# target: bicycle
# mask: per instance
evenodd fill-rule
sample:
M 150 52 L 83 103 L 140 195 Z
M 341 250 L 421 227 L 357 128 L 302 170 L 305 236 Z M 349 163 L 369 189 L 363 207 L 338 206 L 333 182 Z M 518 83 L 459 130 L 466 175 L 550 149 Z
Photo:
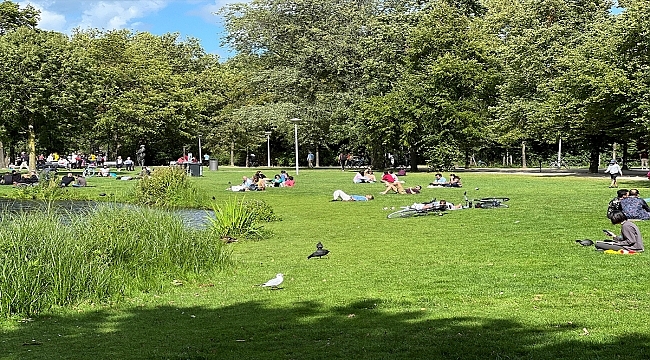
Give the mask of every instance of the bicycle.
M 481 208 L 485 209 L 498 208 L 508 208 L 509 206 L 503 202 L 511 200 L 506 197 L 492 197 L 490 198 L 474 199 L 471 201 L 469 201 L 468 208 Z
M 96 173 L 96 166 L 89 165 L 83 170 L 82 175 L 87 178 L 89 177 L 93 177 Z
M 426 207 L 418 208 L 414 206 L 403 206 L 402 209 L 391 213 L 387 215 L 387 219 L 400 218 L 405 218 L 419 216 L 425 216 L 434 213 L 442 217 L 446 212 L 447 208 L 438 206 Z M 431 200 L 433 201 L 425 204 L 436 204 L 436 199 Z
M 557 159 L 552 161 L 549 163 L 549 167 L 552 168 L 560 169 L 562 168 L 569 169 L 569 167 L 563 158 L 559 160 L 559 163 Z

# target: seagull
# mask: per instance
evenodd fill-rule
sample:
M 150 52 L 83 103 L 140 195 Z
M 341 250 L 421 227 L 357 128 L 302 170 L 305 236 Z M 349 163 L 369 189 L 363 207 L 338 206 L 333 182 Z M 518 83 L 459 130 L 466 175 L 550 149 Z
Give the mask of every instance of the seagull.
M 318 250 L 323 249 L 323 244 L 319 241 L 316 245 L 316 247 Z
M 307 259 L 309 259 L 313 257 L 318 257 L 319 259 L 323 257 L 321 256 L 327 256 L 330 251 L 326 249 L 317 249 L 316 251 L 307 257 Z
M 263 287 L 269 287 L 272 289 L 278 289 L 278 287 L 283 281 L 284 280 L 283 275 L 282 273 L 278 273 L 275 278 L 272 279 L 261 285 Z

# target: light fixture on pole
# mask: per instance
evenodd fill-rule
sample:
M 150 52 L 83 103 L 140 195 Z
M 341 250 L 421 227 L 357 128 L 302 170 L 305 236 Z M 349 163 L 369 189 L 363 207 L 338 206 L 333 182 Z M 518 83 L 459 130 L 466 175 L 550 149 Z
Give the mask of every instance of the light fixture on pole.
M 299 161 L 298 148 L 298 125 L 301 121 L 301 119 L 297 118 L 293 118 L 289 120 L 294 123 L 295 146 L 295 151 L 296 171 L 296 175 L 300 174 L 299 173 L 299 166 L 298 159 Z
M 271 161 L 270 148 L 270 136 L 272 132 L 270 131 L 265 131 L 265 134 L 267 138 L 267 165 L 270 169 L 271 165 Z
M 201 163 L 202 159 L 201 139 L 202 135 L 198 135 L 198 152 L 199 156 L 198 158 L 198 162 Z

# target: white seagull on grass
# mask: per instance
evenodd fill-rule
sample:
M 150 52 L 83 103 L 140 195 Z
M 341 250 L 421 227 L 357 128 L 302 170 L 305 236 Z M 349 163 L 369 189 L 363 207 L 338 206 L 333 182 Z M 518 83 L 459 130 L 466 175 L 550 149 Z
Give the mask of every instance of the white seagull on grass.
M 275 278 L 272 279 L 261 285 L 263 287 L 269 287 L 272 289 L 279 289 L 278 285 L 281 285 L 284 279 L 282 273 L 278 273 Z

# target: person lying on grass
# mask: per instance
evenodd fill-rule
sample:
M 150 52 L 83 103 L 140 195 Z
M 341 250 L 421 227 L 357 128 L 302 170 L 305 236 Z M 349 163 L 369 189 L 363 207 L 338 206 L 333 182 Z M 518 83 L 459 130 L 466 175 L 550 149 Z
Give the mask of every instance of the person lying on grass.
M 438 201 L 434 200 L 430 202 L 426 203 L 415 203 L 410 207 L 417 210 L 456 210 L 464 208 L 461 204 L 455 205 L 453 203 L 449 203 L 442 199 Z
M 340 199 L 343 201 L 366 201 L 373 200 L 374 196 L 370 194 L 364 195 L 349 195 L 344 192 L 341 190 L 336 190 L 333 194 L 333 200 L 331 201 L 337 201 Z
M 384 195 L 391 191 L 395 192 L 393 193 L 406 194 L 418 194 L 421 192 L 421 188 L 422 188 L 419 184 L 414 187 L 404 188 L 402 184 L 398 182 L 396 182 L 391 184 L 387 183 L 386 185 L 387 187 L 385 191 L 380 194 Z
M 636 224 L 631 221 L 629 221 L 623 212 L 616 212 L 612 214 L 611 221 L 613 225 L 620 224 L 621 226 L 621 235 L 617 236 L 611 232 L 612 241 L 602 241 L 596 242 L 595 246 L 596 250 L 632 250 L 638 252 L 644 251 L 643 239 L 640 231 Z

